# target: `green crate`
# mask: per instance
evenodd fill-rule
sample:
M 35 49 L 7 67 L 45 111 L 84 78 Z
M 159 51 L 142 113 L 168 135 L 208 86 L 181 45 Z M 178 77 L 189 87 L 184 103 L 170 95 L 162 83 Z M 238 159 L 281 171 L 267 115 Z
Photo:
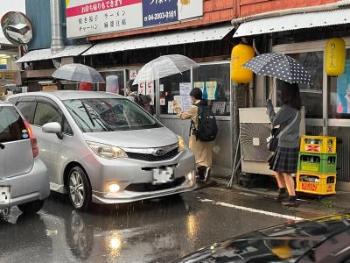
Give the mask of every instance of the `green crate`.
M 321 162 L 321 172 L 324 173 L 336 173 L 337 169 L 337 155 L 335 154 L 322 154 L 321 157 L 322 157 Z
M 336 173 L 337 159 L 337 158 L 336 154 L 317 154 L 299 153 L 298 171 L 307 172 L 331 173 Z

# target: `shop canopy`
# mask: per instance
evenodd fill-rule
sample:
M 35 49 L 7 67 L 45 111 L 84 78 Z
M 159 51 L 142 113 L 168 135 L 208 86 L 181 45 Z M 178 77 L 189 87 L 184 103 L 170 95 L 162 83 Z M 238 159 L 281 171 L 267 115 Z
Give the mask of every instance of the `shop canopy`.
M 55 54 L 51 54 L 51 49 L 44 49 L 34 50 L 29 52 L 16 61 L 18 63 L 30 62 L 43 60 L 47 60 L 56 58 L 69 57 L 73 57 L 81 55 L 86 50 L 91 47 L 90 43 L 85 45 L 69 46 L 67 46 L 61 51 Z
M 149 48 L 164 46 L 192 43 L 220 40 L 230 33 L 233 29 L 233 25 L 226 25 L 226 26 L 206 28 L 207 29 L 194 30 L 172 33 L 162 34 L 153 36 L 149 36 L 133 38 L 129 38 L 121 40 L 115 40 L 107 42 L 97 44 L 84 53 L 83 52 L 83 56 L 103 54 L 131 50 Z
M 319 27 L 332 26 L 337 25 L 346 24 L 350 23 L 350 9 L 337 9 L 339 10 L 316 12 L 306 13 L 290 14 L 281 16 L 266 18 L 259 19 L 242 23 L 238 28 L 233 36 L 234 38 L 279 32 Z

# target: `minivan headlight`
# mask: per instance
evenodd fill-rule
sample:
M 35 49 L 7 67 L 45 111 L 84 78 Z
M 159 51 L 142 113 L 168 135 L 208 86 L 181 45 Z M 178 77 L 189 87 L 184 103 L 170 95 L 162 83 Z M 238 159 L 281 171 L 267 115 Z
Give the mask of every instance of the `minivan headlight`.
M 91 150 L 97 155 L 103 158 L 109 159 L 113 159 L 126 158 L 128 157 L 125 151 L 122 149 L 118 147 L 110 145 L 103 144 L 87 141 L 87 143 Z
M 178 136 L 178 142 L 179 150 L 180 152 L 185 150 L 186 148 L 186 144 L 183 138 L 184 137 Z

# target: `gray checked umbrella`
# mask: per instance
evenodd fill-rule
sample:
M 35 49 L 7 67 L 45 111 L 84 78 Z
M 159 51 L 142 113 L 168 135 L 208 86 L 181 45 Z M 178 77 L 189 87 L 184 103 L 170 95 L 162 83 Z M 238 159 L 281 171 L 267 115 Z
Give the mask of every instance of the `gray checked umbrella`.
M 93 68 L 85 65 L 76 63 L 71 63 L 73 64 L 67 64 L 62 66 L 54 72 L 52 76 L 55 78 L 79 82 L 98 83 L 103 83 L 105 82 L 101 74 Z
M 258 75 L 273 77 L 286 82 L 293 84 L 293 83 L 310 85 L 312 83 L 311 79 L 311 75 L 303 66 L 290 56 L 282 54 L 274 53 L 267 53 L 254 57 L 243 66 L 251 70 Z

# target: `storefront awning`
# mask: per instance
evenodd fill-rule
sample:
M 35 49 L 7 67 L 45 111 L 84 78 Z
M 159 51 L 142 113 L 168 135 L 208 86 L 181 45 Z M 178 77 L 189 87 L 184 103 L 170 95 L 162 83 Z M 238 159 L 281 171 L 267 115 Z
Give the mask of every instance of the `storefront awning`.
M 43 60 L 47 60 L 55 58 L 68 57 L 77 56 L 81 54 L 89 48 L 91 47 L 90 43 L 85 45 L 69 46 L 67 46 L 61 51 L 55 54 L 51 54 L 51 49 L 44 49 L 34 50 L 29 52 L 16 61 L 18 63 L 30 62 Z
M 52 55 L 51 53 L 51 49 L 41 49 L 37 50 L 34 50 L 29 52 L 16 61 L 18 63 L 29 62 L 33 61 L 37 61 L 49 59 Z
M 306 13 L 293 14 L 287 15 L 267 18 L 246 22 L 240 25 L 233 36 L 234 38 L 248 36 L 271 33 L 296 30 L 301 29 L 320 27 L 331 26 L 337 25 L 346 24 L 350 23 L 350 9 L 341 9 L 337 10 L 329 11 Z
M 131 50 L 164 46 L 184 44 L 189 43 L 204 42 L 209 41 L 220 40 L 224 38 L 228 33 L 232 31 L 233 26 L 229 25 L 228 26 L 224 26 L 204 29 L 173 33 L 165 34 L 154 36 L 141 37 L 130 39 L 130 38 L 123 40 L 116 40 L 108 42 L 97 44 L 84 53 L 83 52 L 83 56 L 102 54 L 109 53 Z

